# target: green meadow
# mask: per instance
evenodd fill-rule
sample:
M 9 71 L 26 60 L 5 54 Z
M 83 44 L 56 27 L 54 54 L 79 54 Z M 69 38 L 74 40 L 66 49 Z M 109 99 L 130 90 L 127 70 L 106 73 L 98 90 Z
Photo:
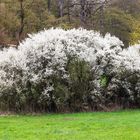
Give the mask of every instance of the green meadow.
M 140 140 L 140 110 L 130 110 L 130 111 L 108 112 L 104 112 L 84 113 L 62 114 L 54 114 L 34 115 L 22 115 L 0 116 L 0 140 Z

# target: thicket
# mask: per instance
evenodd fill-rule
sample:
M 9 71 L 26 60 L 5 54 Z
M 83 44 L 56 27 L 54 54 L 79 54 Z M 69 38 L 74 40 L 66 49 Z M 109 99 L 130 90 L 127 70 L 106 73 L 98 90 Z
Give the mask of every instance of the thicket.
M 108 34 L 101 36 L 100 33 L 92 31 L 93 30 L 79 29 L 66 30 L 60 29 L 50 29 L 42 31 L 37 34 L 32 34 L 19 45 L 17 49 L 15 48 L 3 49 L 0 53 L 0 110 L 20 112 L 55 112 L 78 111 L 108 110 L 112 108 L 120 107 L 123 108 L 140 107 L 140 44 L 132 46 L 126 49 L 122 49 L 124 43 L 117 38 Z

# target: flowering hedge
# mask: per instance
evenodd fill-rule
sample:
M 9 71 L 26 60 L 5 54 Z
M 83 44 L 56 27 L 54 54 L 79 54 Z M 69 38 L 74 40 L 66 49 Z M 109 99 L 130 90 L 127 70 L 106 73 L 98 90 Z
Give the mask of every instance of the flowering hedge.
M 42 31 L 37 34 L 32 34 L 19 45 L 17 49 L 11 48 L 0 51 L 0 106 L 1 110 L 20 111 L 71 111 L 94 110 L 98 110 L 105 109 L 116 106 L 125 107 L 140 107 L 140 45 L 132 46 L 126 49 L 122 50 L 123 43 L 117 38 L 107 33 L 103 38 L 100 33 L 83 29 L 74 29 L 66 31 L 62 29 L 51 29 Z

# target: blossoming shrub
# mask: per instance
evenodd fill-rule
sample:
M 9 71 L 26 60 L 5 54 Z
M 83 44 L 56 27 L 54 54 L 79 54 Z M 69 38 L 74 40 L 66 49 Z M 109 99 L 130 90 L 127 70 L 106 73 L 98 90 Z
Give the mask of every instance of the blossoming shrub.
M 140 45 L 132 46 L 127 49 L 122 50 L 123 43 L 117 38 L 108 34 L 103 37 L 98 32 L 90 31 L 83 29 L 74 29 L 65 31 L 61 29 L 51 29 L 42 31 L 37 34 L 29 35 L 29 37 L 20 44 L 17 49 L 11 48 L 0 51 L 0 110 L 21 111 L 71 111 L 94 110 L 106 109 L 114 105 L 118 105 L 124 107 L 140 107 Z

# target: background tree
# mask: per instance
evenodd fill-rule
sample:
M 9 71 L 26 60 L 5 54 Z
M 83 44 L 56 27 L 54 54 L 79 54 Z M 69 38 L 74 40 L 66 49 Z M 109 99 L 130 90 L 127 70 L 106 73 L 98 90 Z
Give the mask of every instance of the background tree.
M 123 13 L 125 12 L 123 11 L 118 11 L 118 9 L 117 9 L 113 8 L 115 9 L 110 9 L 106 10 L 105 14 L 104 29 L 104 33 L 109 32 L 113 35 L 117 36 L 118 37 L 124 42 L 126 48 L 127 47 L 128 47 L 131 40 L 131 34 L 133 31 L 133 27 L 132 29 L 133 23 L 133 19 L 131 15 Z
M 26 0 L 0 0 L 0 33 L 1 37 L 0 40 L 0 44 L 18 44 L 18 42 L 26 37 L 28 33 L 37 32 L 45 28 L 56 27 L 60 27 L 66 29 L 82 27 L 88 29 L 98 30 L 103 34 L 109 32 L 117 36 L 125 42 L 126 48 L 130 44 L 138 42 L 139 38 L 140 9 L 140 0 L 82 0 L 30 0 L 32 1 Z

